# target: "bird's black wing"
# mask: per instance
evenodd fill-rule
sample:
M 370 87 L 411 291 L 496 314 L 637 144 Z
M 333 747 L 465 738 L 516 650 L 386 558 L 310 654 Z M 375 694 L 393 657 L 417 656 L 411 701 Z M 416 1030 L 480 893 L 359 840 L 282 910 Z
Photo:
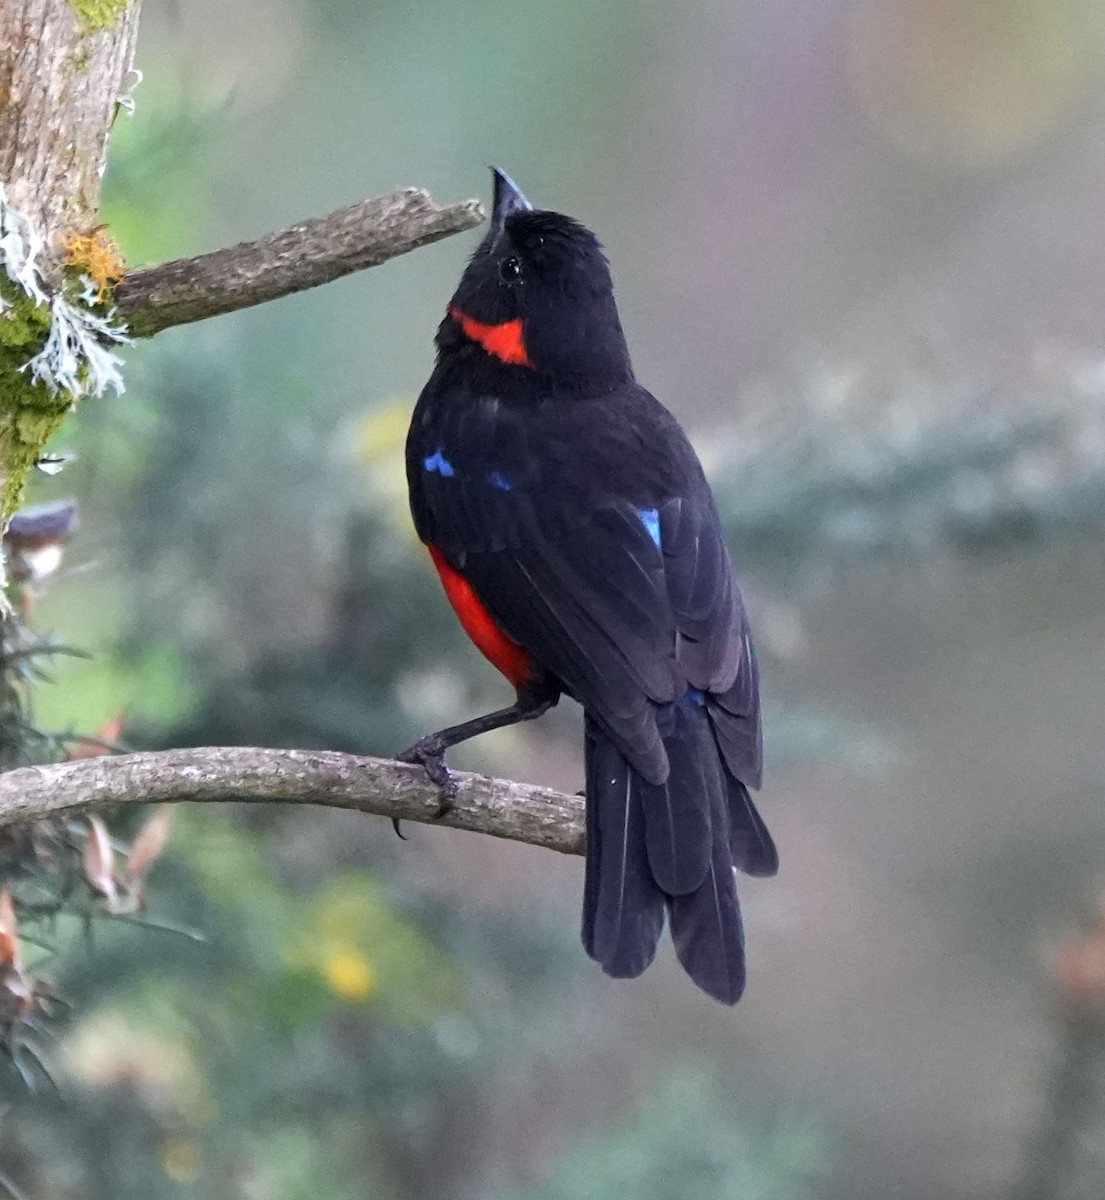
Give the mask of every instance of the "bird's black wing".
M 462 398 L 415 412 L 407 454 L 412 507 L 419 534 L 463 574 L 498 624 L 587 709 L 644 778 L 660 784 L 667 776 L 667 760 L 656 719 L 657 709 L 695 688 L 717 699 L 720 723 L 737 730 L 728 740 L 747 758 L 738 777 L 758 783 L 758 692 L 744 614 L 710 492 L 693 451 L 678 424 L 647 392 L 635 386 L 615 396 L 593 400 L 539 401 L 524 409 L 489 398 Z

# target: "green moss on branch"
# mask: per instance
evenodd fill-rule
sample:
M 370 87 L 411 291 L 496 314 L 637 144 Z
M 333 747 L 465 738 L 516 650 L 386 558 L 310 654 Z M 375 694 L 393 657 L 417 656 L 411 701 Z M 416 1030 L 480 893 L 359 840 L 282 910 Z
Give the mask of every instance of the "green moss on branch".
M 118 26 L 127 9 L 129 0 L 70 0 L 70 4 L 78 14 L 87 32 L 94 33 L 113 29 Z
M 51 315 L 47 306 L 37 304 L 16 285 L 0 276 L 0 437 L 0 469 L 3 473 L 3 489 L 0 495 L 0 522 L 4 523 L 20 505 L 27 480 L 36 463 L 72 405 L 72 397 L 63 391 L 54 395 L 42 381 L 34 381 L 25 366 L 44 345 L 50 329 Z

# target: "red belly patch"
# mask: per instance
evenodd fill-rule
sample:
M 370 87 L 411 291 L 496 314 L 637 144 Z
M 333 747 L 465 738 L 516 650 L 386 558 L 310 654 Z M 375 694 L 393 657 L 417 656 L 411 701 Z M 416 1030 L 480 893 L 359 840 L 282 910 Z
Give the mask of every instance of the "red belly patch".
M 446 594 L 463 627 L 477 648 L 516 688 L 533 679 L 535 672 L 533 660 L 526 650 L 508 637 L 497 625 L 462 574 L 451 566 L 437 547 L 430 545 L 429 552 L 441 578 Z

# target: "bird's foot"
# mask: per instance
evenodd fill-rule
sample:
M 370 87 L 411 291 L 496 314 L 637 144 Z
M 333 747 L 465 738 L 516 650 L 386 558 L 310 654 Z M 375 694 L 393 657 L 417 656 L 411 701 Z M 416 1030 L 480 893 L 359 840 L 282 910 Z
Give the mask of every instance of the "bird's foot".
M 446 815 L 455 804 L 458 789 L 445 762 L 445 755 L 447 746 L 438 734 L 429 734 L 395 757 L 399 762 L 416 763 L 422 765 L 429 779 L 438 789 L 439 808 L 434 815 L 434 819 L 439 819 Z

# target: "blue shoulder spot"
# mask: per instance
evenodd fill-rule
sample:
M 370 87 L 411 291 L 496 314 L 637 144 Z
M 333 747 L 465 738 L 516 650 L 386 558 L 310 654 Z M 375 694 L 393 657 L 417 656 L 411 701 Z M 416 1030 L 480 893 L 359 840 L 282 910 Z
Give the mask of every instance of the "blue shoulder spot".
M 690 686 L 682 699 L 682 703 L 689 703 L 697 706 L 701 706 L 705 705 L 706 701 L 705 693 L 701 690 Z
M 513 490 L 514 485 L 510 479 L 500 471 L 493 471 L 486 476 L 491 486 L 498 490 L 505 491 L 509 491 Z
M 637 514 L 642 522 L 657 548 L 661 548 L 661 534 L 659 512 L 657 508 L 647 508 L 637 510 Z
M 437 471 L 444 477 L 451 477 L 455 474 L 452 464 L 443 456 L 440 446 L 433 454 L 424 459 L 424 468 L 428 471 Z

